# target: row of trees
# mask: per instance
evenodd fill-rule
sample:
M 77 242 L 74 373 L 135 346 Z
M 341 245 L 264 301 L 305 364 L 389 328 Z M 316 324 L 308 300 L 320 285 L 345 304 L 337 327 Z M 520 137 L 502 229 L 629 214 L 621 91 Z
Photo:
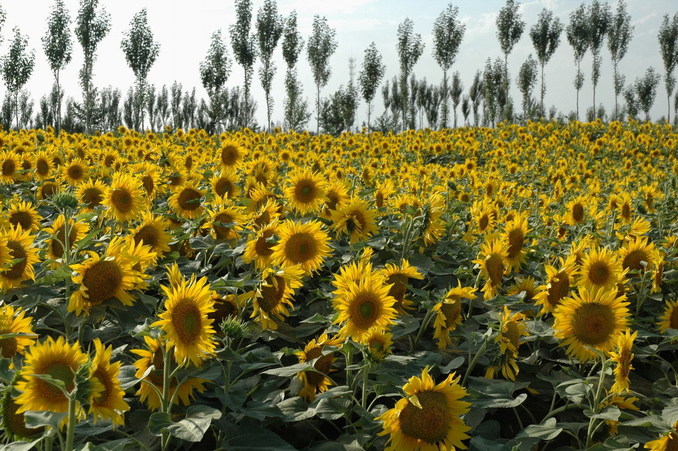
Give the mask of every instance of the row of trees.
M 243 68 L 244 80 L 242 87 L 226 87 L 233 63 L 221 29 L 213 33 L 204 59 L 199 66 L 200 78 L 208 99 L 198 99 L 195 90 L 185 91 L 179 83 L 157 89 L 146 81 L 161 49 L 149 26 L 146 8 L 134 15 L 120 45 L 136 80 L 124 99 L 119 89 L 97 89 L 92 81 L 98 46 L 111 30 L 110 16 L 97 0 L 81 0 L 73 34 L 82 48 L 84 63 L 79 72 L 82 100 L 65 99 L 59 76 L 70 62 L 72 52 L 71 17 L 62 0 L 55 0 L 41 43 L 54 77 L 52 92 L 40 100 L 34 125 L 90 132 L 95 129 L 112 128 L 122 122 L 134 129 L 198 126 L 213 131 L 254 125 L 256 107 L 251 92 L 255 61 L 261 59 L 258 74 L 265 96 L 266 128 L 272 128 L 272 85 L 277 69 L 273 55 L 281 43 L 285 71 L 284 127 L 294 130 L 306 127 L 312 113 L 298 78 L 297 65 L 304 48 L 315 85 L 316 130 L 337 133 L 354 127 L 359 98 L 367 103 L 367 128 L 372 126 L 373 101 L 381 85 L 385 111 L 376 120 L 376 127 L 383 130 L 423 127 L 443 128 L 458 124 L 458 107 L 467 125 L 472 114 L 474 124 L 494 125 L 499 120 L 509 121 L 557 115 L 554 109 L 546 113 L 544 69 L 558 48 L 563 31 L 575 55 L 576 112 L 569 118 L 579 120 L 579 95 L 585 76 L 580 64 L 587 52 L 591 51 L 593 97 L 587 120 L 604 114 L 604 108 L 596 106 L 596 88 L 600 78 L 603 46 L 606 41 L 613 67 L 614 119 L 637 115 L 642 110 L 648 118 L 661 76 L 650 67 L 643 77 L 627 84 L 619 66 L 626 53 L 634 31 L 624 0 L 620 0 L 613 12 L 609 5 L 595 0 L 572 11 L 566 26 L 545 7 L 528 33 L 535 52 L 522 65 L 515 81 L 522 97 L 522 114 L 517 114 L 510 95 L 509 57 L 526 29 L 516 1 L 508 0 L 496 19 L 497 35 L 503 57 L 487 60 L 483 69 L 477 71 L 466 94 L 458 71 L 450 74 L 466 31 L 457 7 L 449 4 L 433 23 L 433 57 L 444 73 L 440 84 L 417 79 L 413 71 L 425 48 L 421 35 L 414 32 L 414 22 L 407 17 L 397 28 L 397 44 L 400 74 L 382 85 L 386 68 L 374 41 L 366 48 L 359 74 L 355 78 L 355 59 L 349 60 L 349 83 L 323 99 L 321 92 L 331 77 L 330 59 L 337 49 L 336 33 L 324 17 L 314 16 L 312 31 L 306 43 L 298 29 L 295 11 L 285 18 L 278 12 L 276 0 L 266 0 L 253 18 L 252 0 L 235 0 L 235 23 L 228 29 L 234 61 Z M 22 90 L 34 68 L 35 52 L 28 49 L 28 39 L 15 27 L 7 55 L 0 59 L 2 74 L 8 93 L 0 111 L 0 119 L 5 126 L 28 126 L 32 116 L 33 102 Z M 664 16 L 658 35 L 668 106 L 667 121 L 671 118 L 671 97 L 675 87 L 674 69 L 678 63 L 678 12 L 671 18 Z M 0 32 L 7 15 L 0 6 Z M 539 95 L 532 97 L 539 77 Z M 621 108 L 617 99 L 622 95 L 626 103 Z

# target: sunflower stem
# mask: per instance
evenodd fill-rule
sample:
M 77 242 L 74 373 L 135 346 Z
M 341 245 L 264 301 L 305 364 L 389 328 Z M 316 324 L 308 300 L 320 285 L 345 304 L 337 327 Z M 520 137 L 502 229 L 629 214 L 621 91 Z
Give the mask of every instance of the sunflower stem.
M 471 373 L 480 358 L 484 353 L 487 348 L 489 342 L 492 334 L 488 334 L 483 343 L 470 362 L 462 380 L 462 385 L 466 387 L 466 381 L 468 377 Z
M 67 434 L 65 448 L 66 451 L 72 451 L 74 444 L 74 437 L 76 422 L 76 402 L 75 389 L 68 395 L 68 413 Z
M 363 375 L 362 388 L 361 403 L 361 407 L 366 410 L 367 404 L 367 387 L 369 376 L 370 364 L 366 362 L 362 369 Z
M 162 401 L 162 412 L 166 413 L 169 417 L 171 408 L 171 400 L 169 395 L 170 389 L 170 382 L 172 373 L 170 369 L 171 365 L 171 350 L 166 346 L 162 346 L 163 360 L 163 376 Z M 161 448 L 163 451 L 167 449 L 171 438 L 169 433 L 167 430 L 163 430 L 161 438 Z
M 591 407 L 591 412 L 597 413 L 599 409 L 600 393 L 601 393 L 605 377 L 605 374 L 607 367 L 608 360 L 606 359 L 602 361 L 602 366 L 599 374 L 599 378 L 598 383 L 593 401 L 593 405 Z M 597 428 L 594 428 L 595 420 L 593 417 L 590 417 L 588 425 L 586 439 L 586 443 L 585 447 L 589 448 L 594 433 Z
M 413 352 L 422 336 L 424 331 L 426 330 L 431 320 L 435 314 L 432 308 L 427 310 L 427 313 L 422 321 L 418 332 L 413 343 L 412 342 L 411 352 Z

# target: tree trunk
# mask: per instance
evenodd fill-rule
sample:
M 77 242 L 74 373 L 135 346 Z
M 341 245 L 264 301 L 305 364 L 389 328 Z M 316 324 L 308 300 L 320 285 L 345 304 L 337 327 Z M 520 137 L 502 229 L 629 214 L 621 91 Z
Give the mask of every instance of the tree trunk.
M 542 62 L 541 65 L 541 77 L 540 106 L 540 116 L 544 117 L 545 116 L 544 107 L 545 85 L 544 87 L 544 62 Z
M 321 85 L 317 84 L 317 125 L 316 134 L 319 134 L 319 128 L 320 110 L 320 86 Z

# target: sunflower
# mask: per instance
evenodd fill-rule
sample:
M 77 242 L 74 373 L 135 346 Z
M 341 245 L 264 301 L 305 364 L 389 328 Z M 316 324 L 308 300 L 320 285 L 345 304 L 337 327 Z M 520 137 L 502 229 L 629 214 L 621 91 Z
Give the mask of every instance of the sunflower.
M 323 215 L 326 217 L 331 217 L 331 213 L 346 202 L 349 197 L 349 188 L 344 180 L 332 180 L 327 186 L 325 194 L 325 203 L 323 209 Z
M 500 323 L 499 332 L 494 341 L 499 344 L 499 349 L 500 353 L 496 365 L 488 367 L 485 376 L 492 379 L 499 370 L 504 378 L 514 381 L 519 369 L 516 360 L 518 356 L 518 349 L 521 343 L 521 337 L 529 335 L 526 324 L 524 323 L 525 315 L 521 313 L 512 313 L 505 305 L 499 319 Z
M 5 358 L 12 358 L 18 354 L 22 354 L 25 348 L 33 345 L 35 336 L 31 326 L 34 318 L 25 316 L 26 312 L 19 307 L 15 309 L 12 305 L 0 305 L 0 335 L 17 335 L 4 338 L 0 338 L 0 354 Z
M 17 412 L 20 407 L 12 395 L 13 387 L 7 387 L 2 395 L 0 399 L 1 425 L 4 435 L 11 440 L 30 440 L 42 435 L 45 433 L 44 427 L 32 428 L 26 425 L 24 414 Z
M 39 262 L 37 250 L 34 246 L 34 237 L 28 230 L 24 231 L 19 227 L 13 227 L 0 232 L 1 237 L 0 241 L 6 241 L 11 259 L 11 266 L 0 272 L 0 292 L 5 292 L 11 289 L 20 287 L 25 280 L 33 280 L 35 274 L 33 265 Z
M 365 276 L 373 273 L 373 267 L 368 258 L 361 258 L 357 260 L 340 267 L 338 272 L 333 273 L 333 285 L 338 290 L 348 290 L 353 285 L 360 282 Z M 378 273 L 383 279 L 384 275 L 383 272 Z
M 168 200 L 168 204 L 178 216 L 188 219 L 195 219 L 199 217 L 203 214 L 204 207 L 202 204 L 202 199 L 204 195 L 204 192 L 198 188 L 194 182 L 186 182 L 175 190 Z
M 132 265 L 132 269 L 137 277 L 132 289 L 142 291 L 148 287 L 146 282 L 150 277 L 146 272 L 156 266 L 157 259 L 157 255 L 152 251 L 151 247 L 135 240 L 130 234 L 125 236 L 116 236 L 111 239 L 107 248 L 107 255 L 111 256 L 118 260 L 128 261 Z
M 476 233 L 483 234 L 493 228 L 496 220 L 496 207 L 493 202 L 487 199 L 483 199 L 482 201 L 474 201 L 470 209 L 472 222 L 471 226 L 468 230 L 474 229 Z
M 250 318 L 254 318 L 260 324 L 262 329 L 267 329 L 276 330 L 278 326 L 276 321 L 284 321 L 285 317 L 289 316 L 289 312 L 287 306 L 292 307 L 291 297 L 293 296 L 295 290 L 302 285 L 301 280 L 304 274 L 303 270 L 298 266 L 288 266 L 282 269 L 276 270 L 269 268 L 265 269 L 261 276 L 262 281 L 256 291 L 253 304 L 253 311 Z
M 89 225 L 79 220 L 75 221 L 70 218 L 66 222 L 65 215 L 61 214 L 54 221 L 51 226 L 44 229 L 51 237 L 47 240 L 48 259 L 57 260 L 64 257 L 64 245 L 68 246 L 69 249 L 73 248 L 76 244 L 86 236 L 89 230 Z M 68 230 L 68 237 L 66 237 L 66 230 Z
M 256 268 L 262 270 L 271 265 L 271 257 L 273 253 L 274 239 L 278 229 L 278 224 L 272 223 L 257 230 L 250 237 L 246 243 L 245 250 L 242 256 L 243 261 L 248 264 L 254 262 Z
M 421 373 L 421 378 L 413 375 L 403 387 L 406 396 L 399 400 L 394 407 L 374 419 L 383 422 L 383 431 L 378 435 L 389 435 L 386 450 L 411 450 L 430 451 L 463 449 L 467 447 L 461 442 L 470 437 L 465 433 L 471 429 L 459 417 L 468 412 L 471 404 L 460 399 L 468 395 L 465 389 L 459 385 L 459 378 L 453 373 L 436 386 L 427 366 Z
M 49 199 L 61 191 L 62 189 L 61 185 L 57 183 L 52 181 L 46 180 L 39 185 L 37 189 L 37 193 L 38 199 L 43 200 Z
M 96 380 L 103 388 L 101 392 L 93 398 L 89 408 L 89 413 L 93 415 L 95 424 L 99 419 L 108 419 L 112 421 L 113 425 L 124 425 L 123 412 L 128 411 L 131 407 L 123 400 L 124 392 L 121 388 L 119 377 L 121 362 L 111 363 L 112 346 L 104 347 L 98 338 L 94 340 L 95 351 L 95 355 L 92 361 L 92 378 Z
M 503 276 L 507 268 L 505 264 L 508 252 L 504 242 L 500 239 L 495 238 L 485 242 L 481 247 L 477 259 L 472 262 L 479 265 L 481 270 L 481 275 L 487 280 L 482 289 L 485 301 L 497 295 L 498 288 L 501 284 Z
M 458 286 L 453 288 L 448 291 L 444 299 L 432 307 L 435 313 L 434 330 L 434 337 L 437 341 L 439 350 L 443 350 L 449 347 L 452 343 L 450 333 L 456 329 L 462 322 L 462 299 L 474 299 L 476 295 L 476 289 L 473 287 L 461 287 L 461 281 L 458 281 Z
M 226 170 L 219 174 L 215 175 L 211 180 L 211 184 L 212 190 L 216 197 L 230 199 L 234 199 L 239 195 L 240 189 L 238 186 L 238 177 L 235 171 L 230 170 Z
M 583 259 L 579 277 L 578 285 L 585 287 L 590 291 L 598 289 L 611 290 L 616 287 L 618 283 L 622 282 L 626 273 L 616 253 L 607 248 L 597 248 L 588 252 Z
M 445 200 L 439 193 L 435 193 L 429 198 L 427 203 L 423 206 L 423 229 L 422 233 L 424 244 L 428 246 L 436 243 L 444 233 L 445 229 L 445 223 L 441 217 L 445 210 Z
M 292 209 L 302 215 L 312 213 L 316 213 L 320 208 L 325 200 L 326 183 L 320 175 L 309 169 L 303 169 L 299 168 L 292 172 L 289 177 L 289 184 L 284 190 L 285 197 Z
M 246 148 L 241 145 L 236 141 L 232 140 L 225 140 L 222 144 L 218 155 L 220 164 L 227 169 L 235 169 L 245 157 L 247 153 Z
M 327 390 L 332 383 L 327 376 L 332 370 L 332 365 L 335 359 L 333 351 L 324 353 L 326 347 L 335 347 L 341 345 L 341 340 L 338 338 L 329 339 L 328 335 L 324 333 L 319 337 L 308 342 L 302 351 L 295 352 L 301 364 L 315 360 L 315 362 L 313 366 L 314 370 L 304 371 L 297 373 L 297 378 L 302 382 L 303 386 L 298 395 L 310 402 L 314 400 L 317 393 L 321 393 Z
M 374 194 L 375 204 L 377 208 L 381 208 L 385 206 L 391 195 L 396 192 L 393 184 L 390 179 L 386 179 L 386 180 L 382 182 L 377 184 Z
M 320 268 L 324 259 L 332 253 L 329 244 L 330 239 L 319 221 L 313 220 L 305 223 L 289 220 L 285 220 L 278 229 L 279 241 L 273 248 L 272 261 L 279 266 L 301 265 L 306 274 L 310 274 Z
M 645 270 L 652 271 L 661 260 L 661 256 L 653 243 L 649 242 L 647 237 L 637 236 L 624 241 L 619 251 L 619 256 L 624 270 L 629 271 L 636 271 L 641 272 Z
M 251 162 L 247 175 L 253 178 L 258 183 L 264 186 L 269 186 L 274 180 L 277 174 L 274 163 L 269 159 L 265 157 L 260 157 Z
M 535 299 L 538 293 L 538 289 L 536 285 L 536 280 L 530 276 L 525 277 L 516 277 L 516 283 L 508 288 L 507 293 L 509 296 L 514 296 L 518 295 L 523 292 L 525 292 L 525 296 L 524 300 L 527 302 Z
M 91 179 L 78 185 L 76 192 L 76 195 L 82 207 L 82 212 L 92 212 L 97 206 L 101 205 L 104 199 L 104 195 L 107 189 L 105 184 L 99 180 Z
M 227 202 L 218 202 L 214 209 L 209 212 L 209 218 L 201 228 L 209 231 L 216 240 L 221 240 L 232 241 L 237 240 L 239 236 L 239 232 L 243 230 L 243 225 L 247 217 L 244 211 L 244 208 Z
M 595 213 L 597 210 L 597 206 L 593 200 L 588 196 L 578 196 L 567 202 L 565 206 L 566 213 L 565 214 L 565 223 L 571 226 L 582 224 L 592 217 L 595 217 Z
M 395 299 L 388 294 L 391 285 L 387 285 L 380 274 L 375 272 L 366 274 L 356 283 L 352 283 L 345 287 L 340 288 L 334 291 L 333 307 L 338 314 L 334 322 L 342 325 L 338 335 L 349 338 L 357 342 L 365 344 L 370 332 L 374 329 L 382 331 L 387 329 L 394 324 L 397 313 L 394 307 Z
M 41 150 L 35 156 L 34 164 L 35 170 L 35 174 L 38 180 L 44 180 L 50 178 L 50 174 L 52 166 L 52 159 L 47 151 Z
M 146 208 L 146 198 L 144 194 L 144 190 L 139 179 L 125 173 L 118 172 L 113 175 L 111 184 L 104 193 L 104 197 L 101 204 L 107 207 L 106 214 L 111 218 L 119 222 L 123 222 L 139 218 Z
M 617 364 L 614 370 L 615 381 L 610 390 L 612 392 L 622 394 L 629 391 L 629 374 L 632 369 L 631 362 L 634 356 L 633 352 L 633 344 L 638 335 L 638 331 L 631 333 L 631 330 L 627 330 L 617 337 L 616 351 L 610 353 L 611 359 Z
M 21 379 L 15 387 L 22 393 L 16 398 L 16 403 L 20 406 L 17 412 L 36 411 L 68 412 L 68 399 L 60 388 L 39 377 L 39 375 L 46 375 L 63 382 L 65 390 L 69 392 L 75 388 L 75 372 L 88 361 L 87 355 L 82 351 L 78 342 L 70 344 L 61 335 L 56 341 L 51 337 L 28 348 L 23 366 L 20 373 Z
M 568 346 L 567 354 L 583 362 L 595 359 L 598 355 L 596 351 L 607 353 L 612 351 L 622 333 L 628 327 L 629 317 L 628 303 L 624 295 L 617 297 L 617 289 L 605 290 L 599 289 L 590 291 L 585 287 L 580 287 L 579 293 L 565 299 L 561 303 L 556 309 L 554 315 L 555 320 L 553 328 L 555 337 L 561 339 L 561 346 Z
M 4 151 L 0 152 L 0 183 L 7 184 L 12 184 L 19 175 L 18 171 L 20 170 L 21 166 L 19 156 L 15 151 Z
M 362 240 L 367 240 L 377 229 L 375 220 L 376 214 L 375 210 L 370 209 L 368 203 L 361 198 L 355 197 L 350 200 L 331 212 L 332 228 L 338 233 L 348 235 L 350 243 L 355 243 Z
M 525 262 L 526 257 L 523 251 L 523 245 L 525 238 L 529 231 L 527 219 L 528 215 L 527 213 L 518 213 L 505 226 L 503 234 L 504 240 L 508 243 L 508 247 L 506 261 L 510 269 L 519 269 L 521 265 Z
M 80 159 L 76 158 L 69 162 L 63 169 L 62 173 L 62 177 L 66 182 L 72 186 L 76 186 L 80 184 L 85 181 L 88 177 L 88 171 L 89 173 L 88 165 Z
M 157 197 L 162 193 L 163 187 L 161 181 L 161 172 L 157 165 L 150 162 L 143 162 L 134 168 L 134 172 L 137 173 L 141 181 L 142 186 L 149 200 L 151 200 Z
M 568 296 L 573 280 L 575 271 L 576 259 L 575 255 L 571 255 L 565 260 L 561 257 L 559 258 L 560 264 L 560 270 L 550 265 L 546 265 L 545 268 L 547 278 L 545 284 L 538 287 L 538 292 L 535 298 L 535 305 L 541 305 L 540 315 L 552 313 L 560 303 L 562 299 Z
M 34 233 L 40 229 L 40 216 L 36 208 L 30 203 L 22 201 L 15 197 L 10 203 L 6 213 L 9 224 L 14 227 L 19 227 L 24 230 L 30 231 Z
M 155 215 L 149 211 L 145 211 L 142 216 L 140 224 L 133 229 L 130 233 L 134 240 L 137 244 L 141 243 L 150 247 L 152 251 L 156 254 L 158 259 L 162 258 L 164 254 L 170 251 L 169 243 L 172 237 L 168 231 L 170 226 L 169 221 L 159 215 Z
M 251 227 L 255 230 L 263 228 L 270 224 L 277 222 L 280 216 L 280 206 L 275 199 L 267 199 L 261 206 L 260 205 L 252 216 L 251 214 Z
M 139 389 L 136 393 L 141 402 L 145 403 L 152 410 L 158 410 L 161 406 L 161 400 L 158 392 L 163 392 L 163 378 L 164 362 L 161 342 L 154 338 L 147 336 L 143 336 L 148 349 L 134 349 L 130 351 L 140 357 L 133 363 L 137 370 L 135 373 L 135 377 L 143 379 Z M 199 378 L 191 377 L 181 381 L 177 386 L 177 378 L 172 378 L 170 383 L 169 396 L 175 405 L 190 405 L 193 397 L 196 390 L 201 393 L 205 391 L 204 384 L 209 381 Z M 149 371 L 152 365 L 153 369 Z
M 369 358 L 373 361 L 378 362 L 382 361 L 389 354 L 391 354 L 391 348 L 393 345 L 393 338 L 391 333 L 373 329 L 365 340 L 366 345 Z
M 660 318 L 660 321 L 657 323 L 660 331 L 660 333 L 664 333 L 669 329 L 678 329 L 678 301 L 670 301 L 666 300 L 665 309 L 663 314 Z
M 181 365 L 188 365 L 189 361 L 196 366 L 200 365 L 201 361 L 214 355 L 216 344 L 214 337 L 215 332 L 212 326 L 212 320 L 208 318 L 208 314 L 215 311 L 211 290 L 206 277 L 198 279 L 193 275 L 189 281 L 183 280 L 176 286 L 172 287 L 161 286 L 166 297 L 165 306 L 165 311 L 159 315 L 160 320 L 153 323 L 152 327 L 160 327 L 163 331 L 167 338 L 167 347 L 173 349 L 176 362 Z
M 88 251 L 89 258 L 80 263 L 69 266 L 73 270 L 72 281 L 80 286 L 71 294 L 68 305 L 68 311 L 74 312 L 78 315 L 83 313 L 88 314 L 92 307 L 98 305 L 111 298 L 115 298 L 125 305 L 132 305 L 134 299 L 129 293 L 141 279 L 138 271 L 132 269 L 136 262 L 128 255 L 113 256 L 106 254 L 100 257 L 96 252 Z
M 387 263 L 385 268 L 379 272 L 385 278 L 385 283 L 391 285 L 388 294 L 396 300 L 394 307 L 400 314 L 405 314 L 407 310 L 412 310 L 412 301 L 406 299 L 407 286 L 410 278 L 421 280 L 425 277 L 404 258 L 399 266 L 391 263 Z

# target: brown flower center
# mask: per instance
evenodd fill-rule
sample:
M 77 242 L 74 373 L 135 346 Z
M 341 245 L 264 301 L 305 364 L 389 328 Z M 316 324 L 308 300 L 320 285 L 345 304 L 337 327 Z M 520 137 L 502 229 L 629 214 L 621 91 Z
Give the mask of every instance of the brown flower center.
M 178 197 L 178 203 L 181 209 L 191 211 L 198 209 L 201 205 L 200 198 L 201 200 L 201 193 L 193 188 L 184 188 L 181 192 Z
M 284 249 L 286 257 L 294 264 L 302 264 L 316 257 L 318 251 L 317 244 L 313 237 L 310 233 L 300 232 L 293 235 L 288 239 Z
M 423 440 L 428 443 L 434 444 L 444 440 L 451 426 L 449 408 L 445 394 L 431 390 L 422 392 L 416 394 L 422 408 L 420 408 L 409 402 L 401 412 L 398 419 L 400 426 L 402 432 L 407 436 Z
M 589 303 L 581 306 L 575 311 L 573 319 L 573 325 L 574 335 L 578 340 L 587 345 L 594 346 L 607 341 L 615 328 L 616 321 L 612 310 L 608 306 L 597 303 Z
M 590 267 L 588 274 L 589 279 L 593 284 L 598 285 L 606 285 L 610 281 L 611 273 L 610 268 L 606 262 L 602 261 L 595 261 Z
M 121 268 L 115 261 L 106 260 L 102 260 L 97 262 L 88 269 L 83 276 L 83 284 L 87 290 L 88 304 L 95 305 L 115 296 L 116 292 L 122 287 L 123 275 Z
M 111 195 L 111 202 L 118 211 L 122 213 L 126 213 L 132 210 L 133 205 L 133 201 L 131 193 L 126 189 L 119 189 L 114 189 Z
M 182 299 L 174 307 L 171 317 L 171 321 L 178 336 L 179 340 L 182 344 L 193 344 L 199 338 L 202 324 L 200 311 L 193 301 L 189 299 Z
M 19 260 L 11 266 L 8 270 L 2 272 L 2 276 L 11 280 L 16 280 L 22 277 L 27 266 L 27 253 L 23 246 L 18 241 L 11 240 L 6 244 L 10 250 L 11 259 Z

